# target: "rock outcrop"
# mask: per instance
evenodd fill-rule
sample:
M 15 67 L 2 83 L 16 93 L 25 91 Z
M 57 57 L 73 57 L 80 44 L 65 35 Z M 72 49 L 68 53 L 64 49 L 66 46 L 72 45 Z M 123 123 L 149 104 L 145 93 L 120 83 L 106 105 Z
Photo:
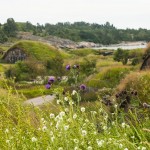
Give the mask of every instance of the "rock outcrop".
M 18 38 L 20 39 L 27 40 L 38 41 L 46 43 L 56 47 L 56 48 L 65 49 L 70 49 L 85 48 L 98 47 L 99 45 L 100 44 L 96 44 L 92 42 L 75 42 L 68 39 L 64 39 L 54 36 L 42 37 L 31 34 L 33 33 L 27 32 L 19 32 L 18 34 Z

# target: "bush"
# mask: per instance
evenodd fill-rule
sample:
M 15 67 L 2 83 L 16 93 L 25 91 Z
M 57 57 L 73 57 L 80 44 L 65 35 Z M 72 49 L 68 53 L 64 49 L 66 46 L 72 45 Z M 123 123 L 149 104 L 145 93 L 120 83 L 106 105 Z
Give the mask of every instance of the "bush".
M 132 61 L 131 65 L 135 66 L 136 65 L 140 63 L 142 59 L 140 58 L 134 58 Z
M 46 69 L 44 65 L 40 63 L 38 63 L 35 61 L 30 59 L 30 60 L 23 61 L 19 61 L 12 67 L 8 68 L 5 72 L 6 77 L 10 78 L 13 77 L 11 78 L 15 77 L 16 79 L 16 81 L 29 80 L 35 79 L 36 77 L 40 75 L 40 76 L 44 76 L 46 73 Z
M 121 61 L 123 65 L 127 64 L 129 56 L 128 57 L 129 53 L 127 50 L 123 50 L 119 48 L 118 48 L 116 52 L 114 54 L 114 60 L 120 62 Z

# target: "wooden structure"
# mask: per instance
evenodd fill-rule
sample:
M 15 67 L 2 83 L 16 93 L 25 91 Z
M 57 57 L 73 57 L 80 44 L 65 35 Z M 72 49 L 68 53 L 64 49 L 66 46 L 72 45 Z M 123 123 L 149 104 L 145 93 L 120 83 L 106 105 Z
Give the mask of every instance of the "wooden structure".
M 150 69 L 150 54 L 146 56 L 140 69 L 141 70 Z

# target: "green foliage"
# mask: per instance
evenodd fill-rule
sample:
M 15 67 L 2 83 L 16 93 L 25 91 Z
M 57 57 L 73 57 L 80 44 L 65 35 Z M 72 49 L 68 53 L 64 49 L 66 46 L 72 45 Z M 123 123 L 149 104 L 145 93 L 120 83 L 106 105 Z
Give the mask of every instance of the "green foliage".
M 118 50 L 114 53 L 114 60 L 120 62 L 121 61 L 123 65 L 127 64 L 129 56 L 129 54 L 127 50 L 123 50 L 119 48 L 120 49 L 116 49 Z
M 8 68 L 5 72 L 6 77 L 9 78 L 15 77 L 16 79 L 16 81 L 29 80 L 35 79 L 36 77 L 40 75 L 41 76 L 47 75 L 46 74 L 46 69 L 44 65 L 33 60 L 28 60 L 24 61 L 19 61 L 12 67 Z
M 63 63 L 64 63 L 63 59 L 59 56 L 54 57 L 56 58 L 52 58 L 48 60 L 47 60 L 46 64 L 46 68 L 49 70 L 49 74 L 57 76 L 62 76 L 64 73 Z
M 142 59 L 140 58 L 133 58 L 131 65 L 135 66 L 136 65 L 140 63 Z
M 35 107 L 32 105 L 26 105 L 22 102 L 22 98 L 18 95 L 13 95 L 10 88 L 8 92 L 0 89 L 1 94 L 0 97 L 1 102 L 0 104 L 1 116 L 0 133 L 0 137 L 1 149 L 5 150 L 10 149 L 47 149 L 60 150 L 64 149 L 67 150 L 74 149 L 77 147 L 80 149 L 95 149 L 93 150 L 101 149 L 114 150 L 125 149 L 123 150 L 130 149 L 134 150 L 141 149 L 150 149 L 149 141 L 150 143 L 150 132 L 149 128 L 150 120 L 149 116 L 145 115 L 143 116 L 142 120 L 138 119 L 134 111 L 128 114 L 120 114 L 117 108 L 113 108 L 116 110 L 113 114 L 106 111 L 105 106 L 99 101 L 92 103 L 84 103 L 80 106 L 72 104 L 72 97 L 69 93 L 65 98 L 69 101 L 67 106 L 64 101 L 64 96 L 60 94 L 59 104 L 57 105 L 54 103 L 39 107 Z
M 3 29 L 3 30 L 7 37 L 16 37 L 17 33 L 17 26 L 13 18 L 8 18 L 7 21 L 8 22 L 4 24 Z
M 6 35 L 2 29 L 1 28 L 0 26 L 0 43 L 4 43 L 4 42 L 8 41 L 8 39 Z
M 20 94 L 23 94 L 27 99 L 36 97 L 46 95 L 52 94 L 52 90 L 49 90 L 45 89 L 44 85 L 40 86 L 33 85 L 33 87 L 29 88 L 31 87 L 27 88 L 18 90 L 19 95 Z
M 89 60 L 86 58 L 84 58 L 83 62 L 80 63 L 80 68 L 81 72 L 87 75 L 89 75 L 95 72 L 96 70 L 96 61 L 94 60 Z
M 6 24 L 2 25 L 4 33 L 5 33 L 6 37 L 15 37 L 17 32 L 15 31 L 31 32 L 35 35 L 42 36 L 50 36 L 48 35 L 56 36 L 67 39 L 70 39 L 74 41 L 86 41 L 90 42 L 101 43 L 107 45 L 115 43 L 118 43 L 122 41 L 150 41 L 150 30 L 145 29 L 141 29 L 141 28 L 137 30 L 135 29 L 125 29 L 127 30 L 122 29 L 118 29 L 108 22 L 104 24 L 98 24 L 94 23 L 92 24 L 84 22 L 76 22 L 72 23 L 72 24 L 68 22 L 53 24 L 46 23 L 45 25 L 40 25 L 38 22 L 37 25 L 34 25 L 28 21 L 23 23 L 22 22 L 18 22 L 16 23 L 13 18 L 8 18 Z
M 57 56 L 58 56 L 62 57 L 61 56 L 58 50 L 53 47 L 46 44 L 40 42 L 28 41 L 22 41 L 20 42 L 19 42 L 12 46 L 10 49 L 17 48 L 23 49 L 28 56 L 28 57 L 32 57 L 32 58 L 43 62 L 48 60 Z

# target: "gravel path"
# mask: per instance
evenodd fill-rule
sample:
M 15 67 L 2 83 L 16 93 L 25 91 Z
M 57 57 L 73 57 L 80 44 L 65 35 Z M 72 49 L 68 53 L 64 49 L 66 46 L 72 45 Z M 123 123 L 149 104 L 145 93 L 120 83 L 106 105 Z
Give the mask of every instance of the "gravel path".
M 25 101 L 24 104 L 31 104 L 35 106 L 41 105 L 46 103 L 51 102 L 55 99 L 55 96 L 53 95 L 45 95 L 47 96 L 43 96 L 30 99 Z

